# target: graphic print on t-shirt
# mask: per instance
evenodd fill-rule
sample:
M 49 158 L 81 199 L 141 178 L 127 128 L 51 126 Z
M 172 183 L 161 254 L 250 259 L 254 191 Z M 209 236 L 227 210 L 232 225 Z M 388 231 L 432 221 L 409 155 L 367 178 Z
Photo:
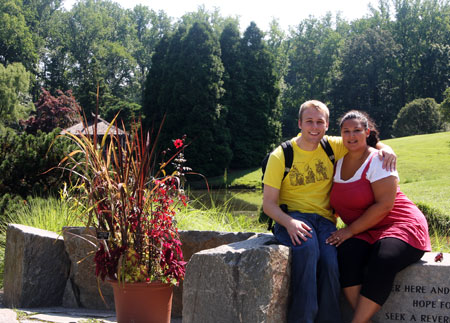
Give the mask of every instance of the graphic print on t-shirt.
M 323 160 L 318 159 L 315 164 L 316 174 L 317 174 L 316 177 L 317 181 L 328 180 L 329 178 L 327 172 L 327 170 L 324 164 Z
M 289 173 L 289 178 L 291 186 L 297 186 L 309 184 L 329 179 L 326 168 L 323 161 L 319 159 L 315 159 L 312 164 L 312 168 L 309 163 L 297 163 L 293 165 Z

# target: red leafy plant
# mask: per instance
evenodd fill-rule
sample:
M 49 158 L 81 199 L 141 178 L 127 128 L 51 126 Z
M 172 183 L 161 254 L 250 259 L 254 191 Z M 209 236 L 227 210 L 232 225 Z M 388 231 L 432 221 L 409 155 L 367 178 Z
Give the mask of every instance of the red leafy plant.
M 63 134 L 77 144 L 77 149 L 69 153 L 58 166 L 70 171 L 75 178 L 72 190 L 76 196 L 73 200 L 84 208 L 83 218 L 87 219 L 86 225 L 96 230 L 98 243 L 94 259 L 96 267 L 96 275 L 103 280 L 107 277 L 122 282 L 162 282 L 176 285 L 184 278 L 185 266 L 175 216 L 180 207 L 186 204 L 186 197 L 182 188 L 185 170 L 184 161 L 185 136 L 181 139 L 174 140 L 172 149 L 168 149 L 161 154 L 166 159 L 158 163 L 155 158 L 158 138 L 161 128 L 153 139 L 150 133 L 144 133 L 141 125 L 133 124 L 131 134 L 127 134 L 123 125 L 121 131 L 117 128 L 116 116 L 103 136 L 97 134 L 97 122 L 94 122 L 93 133 Z M 169 167 L 173 168 L 172 172 L 167 172 Z
M 35 104 L 36 110 L 29 119 L 20 122 L 27 133 L 36 134 L 38 130 L 42 130 L 44 132 L 50 132 L 57 127 L 66 128 L 80 121 L 81 120 L 80 116 L 81 108 L 73 96 L 71 91 L 62 92 L 61 90 L 57 90 L 57 96 L 52 96 L 50 92 L 42 88 L 42 93 L 39 98 L 39 99 Z

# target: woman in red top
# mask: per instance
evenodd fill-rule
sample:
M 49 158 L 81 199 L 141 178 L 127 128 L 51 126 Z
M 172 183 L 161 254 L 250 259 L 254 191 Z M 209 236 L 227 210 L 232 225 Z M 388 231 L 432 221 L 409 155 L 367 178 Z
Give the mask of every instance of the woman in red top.
M 340 120 L 341 134 L 348 153 L 337 162 L 330 200 L 331 205 L 347 226 L 335 232 L 327 239 L 327 243 L 337 246 L 341 285 L 347 299 L 355 311 L 352 323 L 368 322 L 381 307 L 389 296 L 396 273 L 413 263 L 421 259 L 425 251 L 431 250 L 426 219 L 421 212 L 398 188 L 398 175 L 396 171 L 391 172 L 383 169 L 378 158 L 372 158 L 378 152 L 374 147 L 378 140 L 378 132 L 370 119 L 365 113 L 358 111 L 350 111 Z

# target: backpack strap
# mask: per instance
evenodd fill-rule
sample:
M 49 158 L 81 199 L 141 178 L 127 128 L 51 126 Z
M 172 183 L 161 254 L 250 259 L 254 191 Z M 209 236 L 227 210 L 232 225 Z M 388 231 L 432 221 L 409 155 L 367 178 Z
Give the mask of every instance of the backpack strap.
M 333 165 L 335 164 L 335 158 L 334 153 L 330 144 L 327 138 L 325 136 L 321 139 L 320 144 L 328 156 Z
M 320 144 L 328 156 L 333 165 L 333 168 L 335 172 L 335 163 L 336 165 L 335 157 L 334 153 L 330 144 L 327 138 L 325 136 L 321 139 Z M 333 213 L 334 215 L 335 211 L 333 208 Z
M 289 172 L 292 166 L 293 162 L 293 149 L 291 140 L 287 140 L 287 141 L 281 143 L 282 150 L 284 155 L 285 165 L 282 181 L 283 181 Z M 268 225 L 268 230 L 273 232 L 274 225 L 274 221 L 269 217 L 267 215 L 268 219 L 267 223 Z M 262 171 L 265 171 L 265 167 L 264 170 Z
M 281 145 L 284 155 L 285 163 L 285 167 L 282 180 L 283 181 L 289 172 L 292 166 L 293 162 L 293 149 L 292 145 L 291 140 L 284 141 Z

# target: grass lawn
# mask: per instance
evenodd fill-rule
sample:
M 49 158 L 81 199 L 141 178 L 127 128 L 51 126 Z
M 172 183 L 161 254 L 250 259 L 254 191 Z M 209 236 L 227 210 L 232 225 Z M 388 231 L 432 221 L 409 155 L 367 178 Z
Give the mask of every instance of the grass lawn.
M 444 215 L 450 216 L 450 132 L 413 136 L 394 139 L 383 141 L 392 147 L 398 156 L 398 169 L 400 177 L 400 188 L 411 200 L 420 205 L 424 204 Z

